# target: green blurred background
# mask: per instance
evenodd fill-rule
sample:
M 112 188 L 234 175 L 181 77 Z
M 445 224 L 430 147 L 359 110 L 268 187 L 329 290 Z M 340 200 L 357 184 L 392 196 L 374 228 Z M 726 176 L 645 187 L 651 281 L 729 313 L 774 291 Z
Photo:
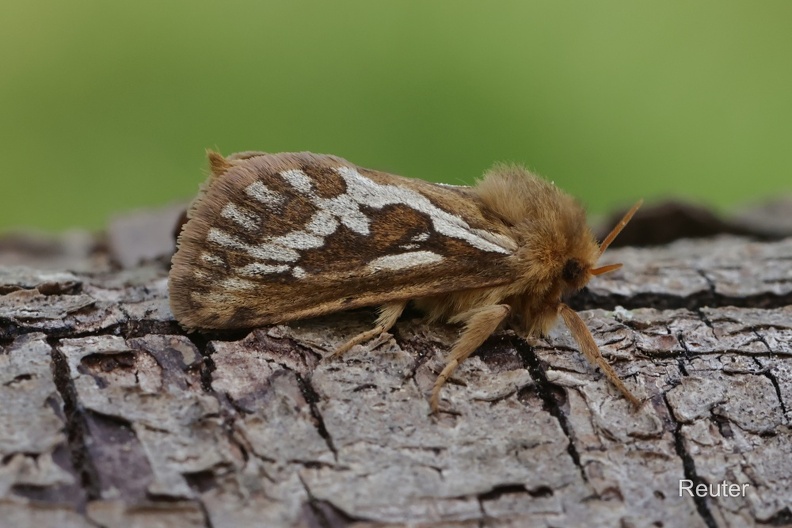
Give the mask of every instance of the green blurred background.
M 57 230 L 79 226 L 99 229 L 113 213 L 192 197 L 205 172 L 205 148 L 212 147 L 226 154 L 249 149 L 273 151 L 304 150 L 337 154 L 363 166 L 444 182 L 469 184 L 495 160 L 521 161 L 581 199 L 595 213 L 644 198 L 680 195 L 725 209 L 792 189 L 792 1 L 671 1 L 667 2 L 601 1 L 597 2 L 341 1 L 110 2 L 98 1 L 4 1 L 0 18 L 0 194 L 0 232 L 23 226 Z

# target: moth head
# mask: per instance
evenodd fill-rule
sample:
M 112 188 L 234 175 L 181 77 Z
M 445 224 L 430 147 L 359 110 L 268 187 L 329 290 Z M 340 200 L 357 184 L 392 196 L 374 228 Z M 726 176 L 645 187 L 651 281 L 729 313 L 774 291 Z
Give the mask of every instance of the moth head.
M 561 277 L 565 285 L 567 290 L 574 291 L 581 289 L 589 280 L 591 273 L 591 265 L 584 260 L 574 256 L 572 256 L 567 259 L 561 272 Z
M 640 199 L 622 218 L 600 244 L 593 260 L 589 260 L 575 256 L 570 256 L 566 261 L 562 270 L 562 278 L 568 290 L 578 290 L 587 284 L 591 277 L 614 271 L 622 267 L 622 263 L 616 263 L 598 267 L 594 267 L 596 260 L 600 257 L 623 229 L 643 203 Z

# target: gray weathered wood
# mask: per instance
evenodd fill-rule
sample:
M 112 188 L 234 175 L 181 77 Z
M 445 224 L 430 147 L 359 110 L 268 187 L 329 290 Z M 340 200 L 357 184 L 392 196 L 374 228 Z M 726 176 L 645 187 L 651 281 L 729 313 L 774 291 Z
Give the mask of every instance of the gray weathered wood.
M 766 244 L 729 237 L 676 243 L 652 249 L 613 249 L 603 262 L 624 261 L 624 270 L 595 279 L 588 290 L 574 300 L 607 358 L 646 405 L 636 412 L 581 356 L 563 326 L 544 339 L 528 343 L 509 332 L 499 333 L 462 366 L 443 392 L 442 414 L 431 417 L 426 397 L 457 330 L 452 327 L 426 326 L 413 313 L 403 317 L 392 333 L 369 346 L 353 348 L 340 362 L 324 359 L 333 348 L 373 322 L 368 310 L 246 332 L 185 335 L 172 319 L 167 302 L 167 266 L 156 262 L 118 271 L 91 245 L 61 267 L 62 252 L 30 259 L 36 266 L 0 266 L 0 526 L 194 526 L 198 527 L 293 526 L 788 526 L 792 519 L 792 238 Z M 679 480 L 688 478 L 696 482 L 749 484 L 746 497 L 696 499 L 679 496 Z

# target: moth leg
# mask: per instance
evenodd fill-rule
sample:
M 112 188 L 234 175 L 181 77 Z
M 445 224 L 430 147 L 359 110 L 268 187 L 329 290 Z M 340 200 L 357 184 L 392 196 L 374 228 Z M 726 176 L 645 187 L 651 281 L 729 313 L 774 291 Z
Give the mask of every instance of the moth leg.
M 641 406 L 641 402 L 624 384 L 610 365 L 602 356 L 591 334 L 583 321 L 577 313 L 562 302 L 559 306 L 559 313 L 579 346 L 581 351 L 589 362 L 599 367 L 614 386 L 637 408 Z
M 334 358 L 339 357 L 356 345 L 365 342 L 386 332 L 393 326 L 401 315 L 406 306 L 407 301 L 401 301 L 382 305 L 379 309 L 379 314 L 374 328 L 368 331 L 360 333 L 335 350 L 331 356 Z
M 439 404 L 439 395 L 442 387 L 458 366 L 476 350 L 498 327 L 511 311 L 509 305 L 491 305 L 466 312 L 451 319 L 450 322 L 465 322 L 465 329 L 453 347 L 448 357 L 448 361 L 445 367 L 438 377 L 433 388 L 430 400 L 430 406 L 433 414 L 437 412 Z

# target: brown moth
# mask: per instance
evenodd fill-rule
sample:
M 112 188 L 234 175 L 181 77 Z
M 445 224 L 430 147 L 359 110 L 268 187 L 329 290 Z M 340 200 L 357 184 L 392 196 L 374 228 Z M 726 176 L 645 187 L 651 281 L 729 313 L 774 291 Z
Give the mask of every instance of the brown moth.
M 620 263 L 595 268 L 598 259 L 642 203 L 636 204 L 600 245 L 587 225 L 582 206 L 555 185 L 516 165 L 495 165 L 473 188 L 439 185 L 358 167 L 339 157 L 306 153 L 240 153 L 226 158 L 209 151 L 211 176 L 188 210 L 188 220 L 182 229 L 169 278 L 170 304 L 176 319 L 188 329 L 234 329 L 281 323 L 360 307 L 379 306 L 379 315 L 374 328 L 355 336 L 334 352 L 338 355 L 391 329 L 409 302 L 429 319 L 465 325 L 435 383 L 429 403 L 434 412 L 438 408 L 440 389 L 455 369 L 504 323 L 526 336 L 544 335 L 560 315 L 582 351 L 634 405 L 640 404 L 601 355 L 582 319 L 561 300 L 562 295 L 581 289 L 594 276 L 620 268 Z

